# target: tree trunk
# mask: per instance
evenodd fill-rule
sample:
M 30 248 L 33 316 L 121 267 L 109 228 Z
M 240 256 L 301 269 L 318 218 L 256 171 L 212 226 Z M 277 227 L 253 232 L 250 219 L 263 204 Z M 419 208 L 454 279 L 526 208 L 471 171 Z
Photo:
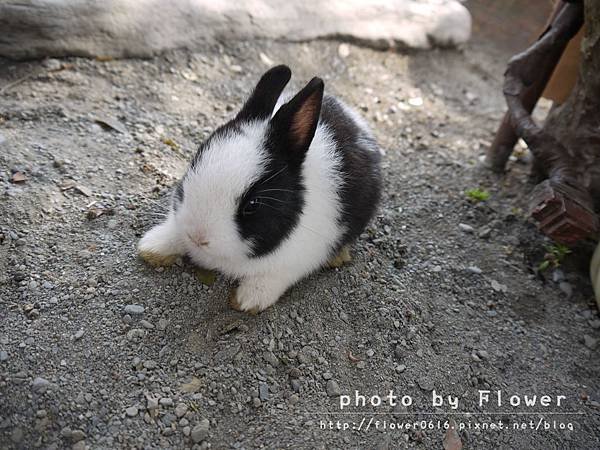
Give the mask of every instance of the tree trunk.
M 600 2 L 596 0 L 585 0 L 585 19 L 586 33 L 582 45 L 582 58 L 579 77 L 571 95 L 564 104 L 553 109 L 549 115 L 544 126 L 544 131 L 554 137 L 558 142 L 562 143 L 568 154 L 568 159 L 560 158 L 575 169 L 576 179 L 592 196 L 596 210 L 600 209 Z M 551 168 L 543 168 L 547 171 Z

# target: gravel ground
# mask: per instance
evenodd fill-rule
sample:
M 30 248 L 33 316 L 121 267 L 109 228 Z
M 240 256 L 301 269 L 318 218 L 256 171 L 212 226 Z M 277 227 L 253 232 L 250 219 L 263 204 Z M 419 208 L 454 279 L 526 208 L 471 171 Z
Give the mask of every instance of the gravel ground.
M 154 448 L 401 448 L 440 449 L 458 450 L 458 439 L 468 449 L 594 449 L 600 447 L 600 366 L 597 347 L 600 326 L 584 264 L 590 250 L 584 245 L 568 256 L 560 268 L 537 272 L 547 244 L 523 214 L 529 189 L 526 156 L 513 162 L 510 174 L 499 179 L 478 165 L 505 107 L 499 91 L 504 61 L 473 46 L 461 51 L 438 51 L 406 55 L 323 42 L 303 44 L 259 43 L 205 49 L 204 53 L 173 52 L 150 60 L 109 61 L 72 59 L 17 63 L 0 60 L 0 448 L 95 449 Z M 134 254 L 137 240 L 164 212 L 169 190 L 201 140 L 235 111 L 270 61 L 291 65 L 296 87 L 316 74 L 324 77 L 327 89 L 363 111 L 384 148 L 385 193 L 379 214 L 354 247 L 354 261 L 346 267 L 317 273 L 292 288 L 275 307 L 253 318 L 230 310 L 226 301 L 231 282 L 217 275 L 216 282 L 204 284 L 187 260 L 162 270 L 148 267 Z M 340 408 L 340 394 L 386 395 L 390 391 L 412 397 L 412 405 Z M 511 407 L 507 400 L 510 395 L 565 395 L 562 406 Z M 431 419 L 433 429 L 385 429 L 370 422 L 371 417 L 391 424 Z M 431 391 L 460 398 L 459 409 L 431 404 Z M 479 390 L 503 391 L 503 404 L 478 405 Z M 513 423 L 546 420 L 551 429 L 513 430 Z M 456 435 L 434 427 L 450 418 L 467 427 Z M 470 188 L 486 189 L 492 197 L 476 204 L 464 194 Z M 483 430 L 475 424 L 502 422 L 509 430 Z M 356 424 L 348 430 L 335 429 L 338 420 Z M 557 429 L 571 422 L 574 431 Z

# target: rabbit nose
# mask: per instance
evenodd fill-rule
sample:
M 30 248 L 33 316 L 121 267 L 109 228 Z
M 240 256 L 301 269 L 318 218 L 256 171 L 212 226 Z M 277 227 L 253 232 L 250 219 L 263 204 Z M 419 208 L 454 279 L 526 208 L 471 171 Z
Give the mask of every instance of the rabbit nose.
M 191 241 L 198 246 L 208 246 L 209 242 L 205 237 L 205 233 L 201 231 L 198 231 L 194 233 L 188 233 L 188 236 Z

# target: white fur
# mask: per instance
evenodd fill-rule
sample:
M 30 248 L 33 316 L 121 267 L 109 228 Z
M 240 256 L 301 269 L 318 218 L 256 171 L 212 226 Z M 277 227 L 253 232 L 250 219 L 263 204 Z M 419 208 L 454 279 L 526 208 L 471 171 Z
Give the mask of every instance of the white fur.
M 241 280 L 237 293 L 237 300 L 243 310 L 262 310 L 275 303 L 288 287 L 326 263 L 331 256 L 332 247 L 346 230 L 338 224 L 341 208 L 338 192 L 343 181 L 339 169 L 341 162 L 334 151 L 335 144 L 326 126 L 318 126 L 302 167 L 303 181 L 305 188 L 305 204 L 298 223 L 291 233 L 273 252 L 258 258 L 248 258 L 251 243 L 242 241 L 235 227 L 235 216 L 238 198 L 264 173 L 267 154 L 263 146 L 266 122 L 250 122 L 242 126 L 242 132 L 212 141 L 210 147 L 205 149 L 196 168 L 186 175 L 184 182 L 184 200 L 176 212 L 171 212 L 166 222 L 151 229 L 140 242 L 138 249 L 167 255 L 186 253 L 198 264 L 204 267 L 214 269 Z M 199 232 L 210 242 L 206 247 L 195 245 L 188 236 Z

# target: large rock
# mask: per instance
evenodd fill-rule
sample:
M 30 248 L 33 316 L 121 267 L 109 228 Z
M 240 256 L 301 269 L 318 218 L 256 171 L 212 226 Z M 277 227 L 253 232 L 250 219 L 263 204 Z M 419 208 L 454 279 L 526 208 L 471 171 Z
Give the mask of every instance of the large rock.
M 357 42 L 374 47 L 393 47 L 428 48 L 434 45 L 451 46 L 466 42 L 470 36 L 471 20 L 469 12 L 456 0 L 238 0 L 102 0 L 7 0 L 0 3 L 0 56 L 18 59 L 68 55 L 125 57 L 148 56 L 164 50 L 182 47 L 192 49 L 199 48 L 217 40 L 243 40 L 257 38 L 266 38 L 299 41 L 321 38 L 338 38 Z

